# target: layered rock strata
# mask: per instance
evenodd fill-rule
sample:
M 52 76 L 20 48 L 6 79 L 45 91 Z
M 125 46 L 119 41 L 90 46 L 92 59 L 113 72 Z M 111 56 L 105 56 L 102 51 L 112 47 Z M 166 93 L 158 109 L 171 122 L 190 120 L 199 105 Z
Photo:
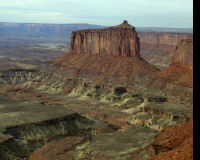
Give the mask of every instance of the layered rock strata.
M 193 39 L 193 34 L 185 33 L 158 33 L 143 32 L 139 32 L 138 35 L 140 39 L 140 53 L 141 57 L 151 64 L 162 70 L 170 66 L 170 60 L 173 55 L 174 50 L 176 46 L 180 43 L 180 41 L 186 37 L 190 39 Z
M 140 39 L 141 44 L 147 44 L 155 46 L 163 45 L 170 46 L 176 46 L 180 41 L 186 37 L 189 39 L 192 39 L 193 38 L 193 34 L 185 33 L 155 33 L 151 32 L 153 33 L 147 32 L 139 32 L 138 35 Z
M 161 71 L 156 74 L 155 77 L 154 85 L 152 86 L 158 86 L 159 82 L 157 80 L 164 82 L 164 84 L 174 83 L 175 84 L 180 86 L 185 87 L 193 88 L 193 40 L 185 38 L 177 45 L 177 46 L 174 52 L 171 62 L 170 66 L 164 70 Z
M 182 39 L 180 43 L 179 43 L 175 49 L 175 50 L 172 60 L 172 65 L 175 65 L 187 67 L 191 69 L 193 69 L 193 40 L 191 39 Z
M 0 159 L 3 160 L 26 159 L 29 155 L 39 147 L 49 142 L 54 141 L 58 139 L 66 136 L 75 135 L 80 135 L 82 136 L 86 135 L 90 135 L 93 131 L 92 130 L 93 122 L 90 120 L 68 109 L 56 106 L 46 106 L 39 103 L 29 101 L 25 103 L 21 101 L 15 100 L 2 96 L 0 96 L 0 150 Z
M 72 32 L 70 49 L 70 53 L 75 54 L 107 54 L 117 56 L 121 56 L 134 57 L 139 56 L 140 44 L 138 35 L 134 27 L 128 24 L 125 20 L 122 24 L 112 27 L 103 29 L 81 30 Z

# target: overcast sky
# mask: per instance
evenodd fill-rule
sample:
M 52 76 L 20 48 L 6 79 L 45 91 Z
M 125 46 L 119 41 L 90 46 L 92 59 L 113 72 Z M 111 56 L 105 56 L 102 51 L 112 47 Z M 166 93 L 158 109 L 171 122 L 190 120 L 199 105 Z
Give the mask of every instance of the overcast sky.
M 163 27 L 186 28 L 193 28 L 193 0 L 0 0 L 0 22 L 14 22 L 37 23 L 61 23 L 65 24 L 70 23 L 85 23 L 103 25 L 108 26 L 112 25 L 116 25 L 120 23 L 125 19 L 131 24 L 137 27 Z

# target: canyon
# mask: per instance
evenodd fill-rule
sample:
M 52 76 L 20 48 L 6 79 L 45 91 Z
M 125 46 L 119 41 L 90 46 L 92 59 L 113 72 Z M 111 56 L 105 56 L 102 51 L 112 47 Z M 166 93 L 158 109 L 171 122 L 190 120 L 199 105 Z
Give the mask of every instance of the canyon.
M 21 159 L 28 158 L 31 160 L 52 160 L 56 159 L 77 160 L 106 160 L 110 159 L 131 160 L 161 159 L 170 155 L 176 159 L 184 156 L 184 145 L 187 141 L 187 133 L 191 138 L 193 113 L 193 47 L 192 34 L 173 33 L 137 33 L 134 27 L 125 20 L 122 24 L 111 27 L 99 29 L 81 30 L 72 32 L 70 45 L 68 51 L 60 57 L 43 64 L 38 69 L 9 69 L 0 71 L 0 159 L 5 160 Z M 191 152 L 193 142 L 189 141 L 188 149 L 190 154 L 187 158 L 191 160 L 193 156 Z M 173 144 L 166 143 L 167 140 L 176 139 L 179 134 L 180 140 Z M 152 57 L 161 57 L 165 55 L 169 58 L 154 61 Z M 188 132 L 181 132 L 187 127 Z M 177 151 L 181 151 L 178 156 Z

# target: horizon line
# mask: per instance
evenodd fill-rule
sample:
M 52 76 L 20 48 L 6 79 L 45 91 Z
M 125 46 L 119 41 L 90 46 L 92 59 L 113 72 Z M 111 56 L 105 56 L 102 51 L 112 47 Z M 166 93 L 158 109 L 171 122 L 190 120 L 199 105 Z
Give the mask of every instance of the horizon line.
M 58 25 L 72 25 L 81 24 L 92 25 L 97 26 L 108 27 L 112 27 L 110 26 L 100 25 L 96 24 L 84 23 L 54 23 L 40 22 L 6 22 L 0 21 L 0 23 L 5 23 L 20 24 L 43 24 Z M 135 28 L 166 28 L 170 29 L 168 28 L 175 29 L 193 29 L 193 27 L 186 27 L 184 28 L 180 27 L 182 28 L 178 27 L 159 27 L 153 26 L 147 27 L 143 26 L 139 26 Z

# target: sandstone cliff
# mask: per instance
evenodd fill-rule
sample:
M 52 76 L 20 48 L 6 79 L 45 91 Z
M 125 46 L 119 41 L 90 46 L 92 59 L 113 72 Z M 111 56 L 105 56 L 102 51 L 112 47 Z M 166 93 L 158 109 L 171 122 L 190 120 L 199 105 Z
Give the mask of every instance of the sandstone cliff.
M 57 65 L 63 66 L 67 68 L 71 68 L 75 69 L 77 74 L 89 73 L 93 75 L 99 75 L 98 77 L 104 77 L 110 78 L 117 75 L 125 76 L 144 75 L 154 73 L 159 70 L 140 57 L 140 43 L 138 35 L 133 26 L 129 25 L 127 21 L 124 21 L 122 24 L 108 28 L 104 29 L 98 29 L 74 31 L 71 37 L 71 44 L 69 53 L 66 54 L 61 57 L 56 59 L 53 63 Z
M 140 40 L 140 42 L 144 44 L 154 45 L 159 46 L 157 45 L 162 45 L 175 46 L 183 39 L 187 36 L 187 38 L 192 39 L 193 35 L 193 34 L 186 33 L 188 34 L 182 33 L 156 33 L 140 32 L 138 33 Z
M 185 38 L 186 39 L 181 40 L 181 41 L 177 46 L 175 49 L 170 66 L 164 70 L 161 71 L 156 74 L 156 79 L 159 80 L 163 81 L 166 83 L 175 83 L 179 85 L 184 87 L 188 87 L 192 88 L 193 86 L 193 40 Z
M 188 68 L 193 69 L 193 40 L 191 39 L 183 39 L 177 46 L 175 49 L 174 54 L 172 60 L 172 65 L 177 65 L 179 66 L 190 67 Z
M 117 56 L 121 56 L 134 57 L 139 56 L 140 44 L 137 32 L 136 32 L 134 27 L 128 24 L 126 20 L 120 25 L 104 29 L 103 29 L 81 30 L 72 32 L 70 49 L 70 53 L 75 54 L 105 54 Z
M 187 37 L 191 39 L 193 38 L 193 34 L 185 33 L 155 33 L 139 32 L 138 35 L 140 39 L 140 54 L 145 60 L 154 65 L 160 69 L 163 69 L 169 67 L 171 59 L 172 56 L 175 48 L 184 37 Z

